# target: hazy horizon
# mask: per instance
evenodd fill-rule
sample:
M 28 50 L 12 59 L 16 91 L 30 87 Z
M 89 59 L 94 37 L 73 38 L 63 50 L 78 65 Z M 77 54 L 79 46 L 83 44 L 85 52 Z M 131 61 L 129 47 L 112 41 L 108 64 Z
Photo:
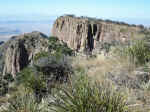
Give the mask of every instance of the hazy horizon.
M 16 35 L 17 35 L 30 32 L 35 31 L 39 31 L 47 35 L 48 37 L 50 34 L 51 28 L 55 19 L 56 18 L 49 16 L 51 17 L 41 17 L 41 18 L 37 16 L 33 17 L 34 16 L 29 17 L 29 16 L 24 17 L 22 16 L 18 17 L 20 16 L 6 16 L 2 18 L 0 18 L 0 29 L 1 27 L 2 33 L 0 30 L 0 41 L 7 41 L 11 36 Z M 16 33 L 12 31 L 14 30 L 18 30 L 19 32 L 20 33 Z M 5 31 L 2 30 L 3 28 Z

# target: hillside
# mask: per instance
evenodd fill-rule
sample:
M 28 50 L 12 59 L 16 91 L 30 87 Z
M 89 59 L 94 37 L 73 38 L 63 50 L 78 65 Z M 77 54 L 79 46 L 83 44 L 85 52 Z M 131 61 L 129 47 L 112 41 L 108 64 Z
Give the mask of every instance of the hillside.
M 47 46 L 46 46 L 48 41 L 48 37 L 45 35 L 39 32 L 34 32 L 30 33 L 27 33 L 22 35 L 16 36 L 11 37 L 11 39 L 3 44 L 1 47 L 1 51 L 3 54 L 4 60 L 3 75 L 8 74 L 12 74 L 13 76 L 18 72 L 31 63 L 35 54 L 43 50 L 46 50 Z
M 148 112 L 150 109 L 150 38 L 150 31 L 142 26 L 130 25 L 123 22 L 118 22 L 107 20 L 103 20 L 85 17 L 76 17 L 72 15 L 65 16 L 58 17 L 53 25 L 51 38 L 42 33 L 35 31 L 33 32 L 11 37 L 11 39 L 0 46 L 0 112 L 20 112 L 24 111 L 31 112 L 55 112 L 53 111 L 62 112 Z

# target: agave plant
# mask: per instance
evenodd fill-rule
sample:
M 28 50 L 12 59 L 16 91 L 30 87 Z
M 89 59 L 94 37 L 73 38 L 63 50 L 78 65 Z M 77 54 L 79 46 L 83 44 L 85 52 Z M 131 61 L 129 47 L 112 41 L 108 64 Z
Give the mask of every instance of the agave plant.
M 144 40 L 136 40 L 138 41 L 134 41 L 133 44 L 128 47 L 125 51 L 125 52 L 129 57 L 132 63 L 133 61 L 134 63 L 140 65 L 138 64 L 142 65 L 149 61 L 150 59 L 150 50 L 148 46 Z
M 10 102 L 9 100 L 9 106 L 7 110 L 4 111 L 7 112 L 43 112 L 38 108 L 38 104 L 36 102 L 35 97 L 34 99 L 33 95 L 31 95 L 27 94 L 29 95 L 19 96 L 21 95 L 16 96 L 12 99 L 11 100 Z
M 108 87 L 99 85 L 99 83 L 95 82 L 92 85 L 91 83 L 87 77 L 83 76 L 82 76 L 76 81 L 71 81 L 71 82 L 67 87 L 59 88 L 59 92 L 54 94 L 53 97 L 56 100 L 50 104 L 51 111 L 52 110 L 56 112 L 127 112 L 127 108 L 126 104 L 125 99 L 122 95 L 115 91 L 114 91 Z

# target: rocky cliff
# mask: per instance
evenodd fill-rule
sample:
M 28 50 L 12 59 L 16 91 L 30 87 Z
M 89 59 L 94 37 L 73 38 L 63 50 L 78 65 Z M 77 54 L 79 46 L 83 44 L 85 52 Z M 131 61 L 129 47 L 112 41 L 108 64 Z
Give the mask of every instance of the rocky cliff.
M 39 32 L 31 32 L 33 33 L 28 33 L 21 35 L 12 37 L 10 40 L 1 46 L 1 50 L 3 59 L 4 60 L 3 65 L 3 75 L 8 74 L 13 74 L 11 75 L 15 76 L 17 72 L 18 72 L 28 65 L 32 63 L 34 55 L 39 52 L 43 50 L 46 51 L 47 49 L 47 43 L 48 41 L 47 36 Z
M 108 21 L 94 19 L 92 18 L 83 17 L 65 16 L 61 16 L 63 17 L 59 17 L 55 22 L 52 29 L 52 35 L 57 37 L 61 40 L 67 43 L 69 47 L 75 50 L 80 51 L 87 50 L 91 51 L 96 48 L 98 47 L 101 42 L 108 42 L 110 43 L 116 41 L 122 42 L 127 41 L 132 38 L 133 38 L 138 35 L 142 28 L 134 25 L 130 25 L 123 23 L 116 23 Z

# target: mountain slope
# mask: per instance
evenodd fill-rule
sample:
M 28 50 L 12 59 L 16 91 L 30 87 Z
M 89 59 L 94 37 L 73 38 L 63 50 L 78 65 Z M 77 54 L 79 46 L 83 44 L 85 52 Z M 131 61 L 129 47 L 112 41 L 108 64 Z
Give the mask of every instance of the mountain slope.
M 33 33 L 29 33 L 17 36 L 12 37 L 10 40 L 3 45 L 1 47 L 1 51 L 3 52 L 2 57 L 3 55 L 4 64 L 3 71 L 3 75 L 8 74 L 12 74 L 14 77 L 17 72 L 18 72 L 28 65 L 32 63 L 33 58 L 35 54 L 41 51 L 45 51 L 47 48 L 47 43 L 48 41 L 47 36 L 39 32 L 31 32 Z

